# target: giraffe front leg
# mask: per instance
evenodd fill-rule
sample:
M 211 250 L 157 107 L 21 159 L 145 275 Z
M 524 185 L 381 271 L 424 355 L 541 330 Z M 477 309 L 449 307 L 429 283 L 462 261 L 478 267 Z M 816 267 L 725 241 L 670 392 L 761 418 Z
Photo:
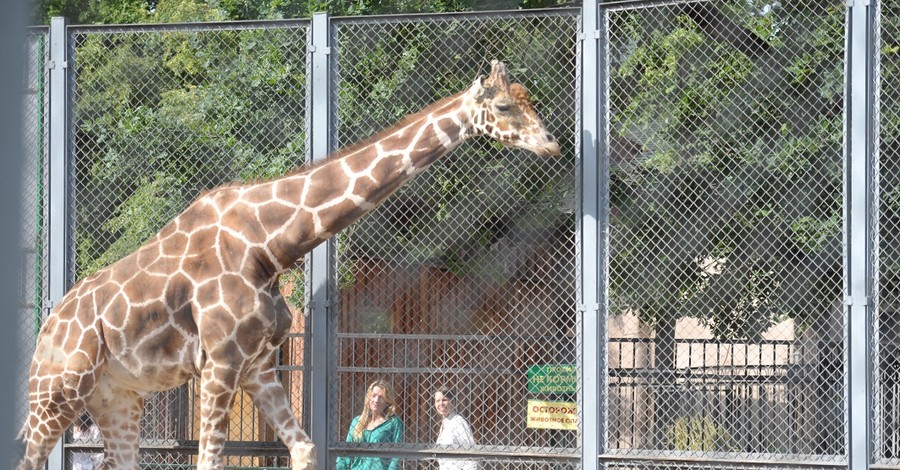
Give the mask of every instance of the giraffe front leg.
M 225 467 L 224 453 L 230 411 L 239 381 L 240 372 L 242 368 L 231 363 L 217 362 L 211 359 L 206 362 L 201 373 L 200 390 L 200 421 L 199 452 L 197 470 L 219 470 Z
M 290 451 L 292 470 L 315 470 L 317 465 L 315 448 L 309 437 L 302 429 L 290 406 L 290 402 L 283 386 L 278 379 L 274 368 L 275 360 L 275 353 L 273 349 L 266 357 L 261 359 L 261 366 L 251 371 L 243 384 L 244 390 L 251 396 L 254 403 L 267 422 L 274 428 L 278 436 Z

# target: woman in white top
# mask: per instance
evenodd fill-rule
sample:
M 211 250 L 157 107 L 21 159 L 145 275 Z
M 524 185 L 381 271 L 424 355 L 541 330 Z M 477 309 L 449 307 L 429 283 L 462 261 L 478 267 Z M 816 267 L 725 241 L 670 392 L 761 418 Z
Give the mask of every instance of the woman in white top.
M 448 388 L 442 387 L 435 392 L 434 397 L 435 410 L 442 416 L 441 427 L 435 444 L 452 447 L 456 450 L 469 450 L 476 444 L 468 421 L 455 411 L 453 401 L 454 395 Z M 475 460 L 453 459 L 442 458 L 438 460 L 440 470 L 478 470 L 478 464 Z

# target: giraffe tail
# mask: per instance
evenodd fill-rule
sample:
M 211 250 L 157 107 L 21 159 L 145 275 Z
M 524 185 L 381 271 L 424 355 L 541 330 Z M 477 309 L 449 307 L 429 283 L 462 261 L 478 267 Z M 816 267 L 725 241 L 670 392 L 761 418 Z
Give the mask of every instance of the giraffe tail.
M 26 443 L 25 438 L 28 428 L 26 420 L 21 429 L 17 434 L 14 440 L 14 443 L 12 447 L 13 453 L 12 460 L 13 468 L 18 468 L 17 465 L 20 465 L 24 457 L 26 448 Z
M 15 438 L 17 440 L 24 440 L 28 427 L 27 418 L 26 420 L 17 434 Z

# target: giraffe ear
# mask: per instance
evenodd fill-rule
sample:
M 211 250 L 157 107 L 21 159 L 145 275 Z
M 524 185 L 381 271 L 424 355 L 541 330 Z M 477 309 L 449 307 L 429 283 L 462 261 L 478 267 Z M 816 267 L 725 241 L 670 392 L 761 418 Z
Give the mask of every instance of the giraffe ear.
M 486 78 L 482 75 L 478 75 L 473 81 L 469 87 L 468 92 L 473 95 L 480 95 L 483 91 L 485 86 L 484 82 Z
M 510 82 L 508 76 L 507 69 L 504 63 L 495 59 L 491 61 L 492 69 L 486 81 L 486 86 L 498 87 L 502 89 L 508 89 Z

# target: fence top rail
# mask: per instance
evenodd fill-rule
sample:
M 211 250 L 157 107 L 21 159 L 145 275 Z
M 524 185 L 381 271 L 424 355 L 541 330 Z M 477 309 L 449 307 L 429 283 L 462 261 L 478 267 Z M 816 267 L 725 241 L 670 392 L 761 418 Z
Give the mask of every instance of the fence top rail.
M 657 7 L 681 5 L 695 3 L 709 3 L 713 0 L 614 0 L 606 2 L 598 2 L 598 8 L 605 11 L 619 11 L 640 9 Z
M 71 33 L 108 33 L 112 32 L 119 33 L 188 31 L 197 32 L 234 30 L 279 29 L 291 27 L 308 27 L 312 24 L 310 18 L 298 19 L 250 20 L 240 20 L 209 22 L 155 23 L 121 24 L 95 25 L 68 25 L 67 30 Z
M 682 468 L 687 464 L 693 467 L 708 468 L 715 466 L 721 468 L 724 464 L 748 469 L 757 468 L 846 468 L 846 456 L 842 455 L 822 454 L 783 454 L 763 453 L 707 452 L 645 450 L 625 449 L 619 450 L 611 449 L 598 457 L 615 469 L 615 464 L 622 464 L 627 468 L 639 462 L 659 468 Z
M 754 346 L 789 345 L 809 344 L 809 342 L 798 339 L 763 339 L 759 338 L 737 339 L 721 338 L 723 339 L 707 338 L 675 338 L 674 343 L 678 345 L 707 345 Z M 610 343 L 633 344 L 650 344 L 658 342 L 658 338 L 649 337 L 645 338 L 625 337 L 611 337 L 607 339 Z M 817 344 L 830 343 L 837 343 L 837 342 L 821 340 Z
M 519 10 L 495 10 L 459 12 L 394 14 L 355 16 L 335 16 L 330 18 L 331 22 L 337 24 L 364 24 L 373 23 L 386 24 L 404 22 L 412 20 L 421 21 L 446 21 L 464 19 L 475 19 L 488 18 L 492 19 L 505 18 L 517 18 L 530 17 L 534 18 L 549 17 L 576 17 L 580 15 L 581 9 L 576 7 L 562 7 L 560 8 L 550 8 Z
M 439 445 L 431 444 L 401 443 L 396 444 L 386 443 L 360 443 L 340 441 L 330 443 L 328 450 L 344 455 L 370 455 L 400 457 L 408 459 L 416 459 L 457 456 L 478 457 L 484 459 L 513 457 L 519 459 L 538 459 L 542 461 L 567 460 L 577 459 L 581 456 L 575 448 L 561 447 L 525 446 L 481 445 L 463 450 L 458 450 Z
M 554 335 L 538 334 L 516 334 L 500 335 L 496 334 L 486 335 L 470 334 L 466 335 L 428 334 L 363 333 L 347 332 L 339 332 L 335 336 L 340 339 L 391 340 L 442 340 L 465 341 L 507 341 L 525 338 L 529 339 L 540 338 L 575 341 L 574 337 L 561 334 Z M 777 346 L 799 346 L 812 344 L 823 345 L 838 345 L 843 343 L 838 341 L 820 340 L 813 342 L 796 339 L 732 339 L 694 338 L 677 338 L 673 343 L 677 345 L 735 346 L 746 347 Z M 618 344 L 653 344 L 657 342 L 657 338 L 610 337 L 607 342 Z
M 237 20 L 206 22 L 113 24 L 92 25 L 88 24 L 67 25 L 68 31 L 76 33 L 117 32 L 123 33 L 132 32 L 202 31 L 263 29 L 293 27 L 310 27 L 312 18 L 296 18 L 294 19 L 247 20 Z M 525 10 L 495 10 L 471 12 L 414 13 L 356 16 L 332 16 L 330 20 L 341 24 L 382 23 L 394 23 L 412 20 L 423 21 L 442 21 L 465 18 L 510 18 L 533 17 L 577 17 L 581 10 L 575 7 L 563 7 Z M 46 31 L 49 27 L 45 25 L 34 25 L 27 28 L 31 30 Z

